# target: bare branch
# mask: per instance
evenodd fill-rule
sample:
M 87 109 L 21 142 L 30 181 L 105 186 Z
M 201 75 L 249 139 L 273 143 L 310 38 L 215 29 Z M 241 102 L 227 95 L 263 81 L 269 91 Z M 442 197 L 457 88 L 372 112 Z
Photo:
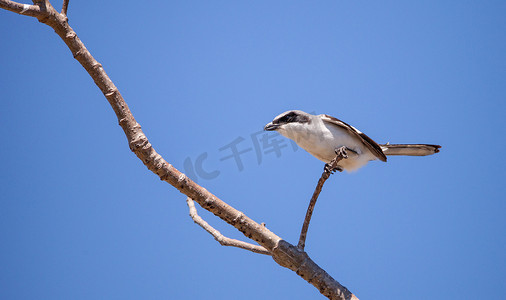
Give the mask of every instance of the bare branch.
M 69 3 L 69 0 L 64 0 L 63 3 L 62 7 L 62 11 L 61 14 L 65 16 L 67 16 L 67 12 Z
M 23 4 L 8 0 L 0 0 L 0 8 L 14 12 L 23 15 L 34 17 L 39 17 L 43 15 L 44 13 L 39 6 L 35 5 L 33 5 Z
M 42 9 L 40 14 L 33 13 L 36 9 L 31 10 L 31 5 L 27 10 L 41 22 L 51 27 L 67 45 L 74 57 L 87 71 L 106 98 L 114 111 L 127 139 L 130 148 L 145 165 L 162 180 L 172 185 L 182 193 L 191 198 L 202 207 L 236 228 L 247 237 L 254 240 L 270 252 L 274 260 L 280 265 L 294 271 L 329 299 L 350 300 L 357 299 L 347 288 L 343 286 L 310 259 L 307 254 L 282 239 L 263 226 L 257 223 L 236 209 L 226 203 L 190 179 L 166 161 L 158 154 L 150 143 L 132 114 L 122 96 L 99 62 L 93 57 L 68 23 L 66 16 L 59 13 L 51 6 L 48 0 L 34 0 Z M 21 13 L 18 7 L 14 5 L 12 1 L 0 0 L 0 7 Z
M 196 224 L 200 226 L 209 233 L 223 246 L 230 246 L 240 248 L 261 254 L 270 255 L 272 254 L 262 246 L 252 244 L 235 239 L 229 238 L 224 236 L 217 230 L 210 225 L 198 215 L 194 202 L 190 197 L 187 197 L 187 203 L 190 211 L 189 214 Z
M 305 246 L 305 242 L 309 225 L 316 202 L 325 182 L 330 176 L 333 172 L 337 170 L 337 163 L 341 160 L 347 157 L 346 151 L 344 146 L 336 150 L 336 156 L 330 163 L 325 165 L 325 168 L 318 182 L 309 204 L 303 224 L 297 248 L 304 250 Z

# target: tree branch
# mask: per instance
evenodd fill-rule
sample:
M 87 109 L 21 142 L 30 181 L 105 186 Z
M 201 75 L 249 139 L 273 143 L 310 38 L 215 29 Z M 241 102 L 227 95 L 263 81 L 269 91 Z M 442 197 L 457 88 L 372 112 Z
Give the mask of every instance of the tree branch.
M 172 185 L 182 193 L 196 201 L 200 206 L 209 211 L 236 228 L 247 237 L 252 239 L 271 252 L 273 259 L 280 265 L 290 269 L 317 288 L 321 293 L 330 299 L 339 299 L 344 300 L 357 299 L 351 292 L 334 279 L 309 258 L 307 254 L 282 239 L 263 226 L 257 223 L 239 211 L 229 205 L 190 179 L 162 158 L 152 146 L 136 121 L 119 91 L 108 76 L 100 63 L 96 61 L 68 23 L 66 16 L 57 12 L 47 0 L 35 0 L 42 14 L 30 7 L 25 11 L 38 18 L 39 21 L 51 27 L 67 45 L 74 57 L 87 71 L 106 98 L 114 111 L 127 139 L 130 148 L 146 167 L 158 176 L 162 180 Z M 19 10 L 11 1 L 0 0 L 0 7 L 19 13 L 24 9 Z
M 34 17 L 38 17 L 42 15 L 44 13 L 39 6 L 35 5 L 33 5 L 23 4 L 8 0 L 0 0 L 0 8 L 14 12 L 23 15 Z
M 254 252 L 260 254 L 271 255 L 271 253 L 263 247 L 245 242 L 239 240 L 226 237 L 217 230 L 210 225 L 198 215 L 194 202 L 190 197 L 187 197 L 187 204 L 189 208 L 189 214 L 193 221 L 200 226 L 209 233 L 223 246 L 230 246 L 240 248 Z
M 69 0 L 64 0 L 63 3 L 62 7 L 62 11 L 61 14 L 65 16 L 67 16 L 67 12 L 69 3 Z
M 305 246 L 305 242 L 309 225 L 316 202 L 325 182 L 330 176 L 334 171 L 338 170 L 337 163 L 341 160 L 347 157 L 346 151 L 344 146 L 336 150 L 336 156 L 330 163 L 325 165 L 324 171 L 321 176 L 318 182 L 309 204 L 303 224 L 297 248 L 298 247 L 300 250 L 304 250 Z

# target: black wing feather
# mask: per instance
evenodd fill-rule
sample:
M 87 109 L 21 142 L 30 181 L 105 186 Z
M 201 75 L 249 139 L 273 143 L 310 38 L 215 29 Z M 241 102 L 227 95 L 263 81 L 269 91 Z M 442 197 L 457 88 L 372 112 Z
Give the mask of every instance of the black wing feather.
M 328 122 L 346 129 L 351 133 L 355 135 L 362 140 L 362 141 L 373 154 L 380 160 L 386 162 L 387 159 L 380 146 L 373 140 L 365 134 L 360 131 L 352 126 L 334 117 L 324 114 L 322 118 L 324 122 Z

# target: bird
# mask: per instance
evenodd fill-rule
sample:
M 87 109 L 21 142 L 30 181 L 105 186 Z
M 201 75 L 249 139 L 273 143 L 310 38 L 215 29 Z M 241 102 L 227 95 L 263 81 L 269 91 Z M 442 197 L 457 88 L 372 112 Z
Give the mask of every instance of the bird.
M 275 117 L 272 122 L 265 125 L 264 131 L 275 131 L 292 140 L 299 146 L 318 159 L 326 163 L 326 168 L 328 168 L 330 162 L 335 159 L 341 148 L 345 150 L 343 157 L 337 164 L 335 169 L 339 171 L 345 170 L 348 172 L 355 171 L 364 166 L 370 161 L 374 160 L 387 161 L 387 156 L 395 155 L 418 156 L 424 156 L 438 153 L 441 146 L 432 144 L 379 144 L 365 134 L 354 127 L 334 117 L 325 114 L 313 115 L 300 110 L 289 110 Z

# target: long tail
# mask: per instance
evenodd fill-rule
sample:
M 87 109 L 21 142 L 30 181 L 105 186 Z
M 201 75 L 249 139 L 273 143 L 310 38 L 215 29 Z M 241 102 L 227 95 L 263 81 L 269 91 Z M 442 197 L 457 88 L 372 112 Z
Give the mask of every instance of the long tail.
M 418 156 L 422 156 L 431 155 L 439 152 L 440 145 L 424 144 L 387 144 L 389 143 L 380 145 L 385 155 L 395 155 Z

